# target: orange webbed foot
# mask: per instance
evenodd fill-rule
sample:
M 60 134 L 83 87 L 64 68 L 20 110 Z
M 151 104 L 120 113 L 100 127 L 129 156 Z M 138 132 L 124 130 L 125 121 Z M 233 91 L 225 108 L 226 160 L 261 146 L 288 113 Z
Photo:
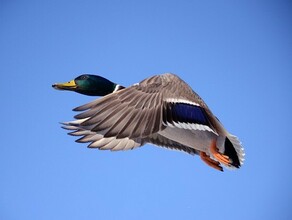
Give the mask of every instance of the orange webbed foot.
M 219 152 L 219 151 L 216 145 L 216 141 L 214 140 L 213 140 L 210 147 L 210 152 L 213 156 L 216 159 L 221 163 L 227 166 L 230 166 L 230 161 L 229 157 Z
M 211 167 L 220 171 L 223 171 L 223 168 L 221 167 L 219 162 L 212 159 L 204 152 L 200 152 L 200 156 L 201 158 L 205 163 Z

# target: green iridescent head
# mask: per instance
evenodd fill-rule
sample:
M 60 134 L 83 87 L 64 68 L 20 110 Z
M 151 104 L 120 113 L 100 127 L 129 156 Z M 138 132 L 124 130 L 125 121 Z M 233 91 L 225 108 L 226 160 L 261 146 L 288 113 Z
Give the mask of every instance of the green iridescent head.
M 65 90 L 74 91 L 85 95 L 94 96 L 103 96 L 111 93 L 118 89 L 116 88 L 118 87 L 122 87 L 100 76 L 88 74 L 83 74 L 72 80 L 66 83 L 57 83 L 52 85 L 53 88 L 60 90 Z

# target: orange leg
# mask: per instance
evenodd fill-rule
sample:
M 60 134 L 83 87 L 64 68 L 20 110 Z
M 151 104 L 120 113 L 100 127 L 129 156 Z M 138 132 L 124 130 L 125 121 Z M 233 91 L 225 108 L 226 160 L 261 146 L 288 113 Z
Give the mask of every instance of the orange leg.
M 210 147 L 210 151 L 211 153 L 214 157 L 216 159 L 221 163 L 225 164 L 226 166 L 230 166 L 230 162 L 229 157 L 219 152 L 217 147 L 216 146 L 216 142 L 217 141 L 213 140 Z
M 223 168 L 221 167 L 219 162 L 212 159 L 204 152 L 200 152 L 200 156 L 203 161 L 208 165 L 211 167 L 212 167 L 220 171 L 223 171 Z

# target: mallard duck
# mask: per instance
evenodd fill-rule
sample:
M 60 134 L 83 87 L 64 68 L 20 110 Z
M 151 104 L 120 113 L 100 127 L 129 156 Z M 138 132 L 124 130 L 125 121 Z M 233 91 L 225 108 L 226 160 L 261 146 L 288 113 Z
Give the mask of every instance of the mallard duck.
M 244 150 L 238 138 L 228 132 L 214 115 L 199 95 L 192 90 L 190 86 L 176 75 L 169 73 L 153 76 L 131 86 L 126 88 L 118 84 L 112 82 L 100 76 L 84 74 L 67 83 L 59 83 L 52 85 L 55 89 L 74 91 L 86 95 L 103 97 L 86 104 L 72 110 L 82 112 L 75 116 L 75 120 L 63 123 L 63 128 L 70 130 L 70 135 L 77 136 L 82 136 L 75 142 L 85 143 L 89 143 L 88 147 L 115 151 L 133 149 L 148 143 L 172 149 L 180 150 L 193 155 L 199 155 L 206 164 L 218 170 L 223 171 L 222 165 L 228 168 L 240 168 L 244 160 Z

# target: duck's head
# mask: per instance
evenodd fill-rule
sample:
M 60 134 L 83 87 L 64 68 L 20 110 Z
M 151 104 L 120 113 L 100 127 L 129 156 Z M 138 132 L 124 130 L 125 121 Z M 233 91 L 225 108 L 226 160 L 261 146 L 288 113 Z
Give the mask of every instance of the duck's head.
M 70 81 L 65 83 L 57 83 L 52 85 L 53 88 L 60 90 L 65 90 L 74 91 L 85 95 L 94 96 L 103 96 L 111 93 L 119 89 L 121 89 L 121 86 L 110 81 L 100 76 L 88 74 L 84 74 L 79 76 L 73 80 Z

